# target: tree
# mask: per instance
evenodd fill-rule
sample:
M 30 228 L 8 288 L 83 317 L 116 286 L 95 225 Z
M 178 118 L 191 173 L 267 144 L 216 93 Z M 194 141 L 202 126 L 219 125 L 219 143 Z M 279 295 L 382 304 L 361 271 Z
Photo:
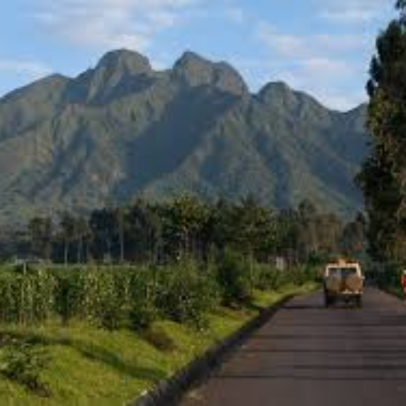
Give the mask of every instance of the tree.
M 125 217 L 126 219 L 125 212 L 125 208 L 121 207 L 120 207 L 115 210 L 115 215 L 117 226 L 118 231 L 119 249 L 119 255 L 120 263 L 123 263 L 125 260 Z
M 317 232 L 317 221 L 319 214 L 317 207 L 309 200 L 304 200 L 299 204 L 298 211 L 298 216 L 296 224 L 296 228 L 295 237 L 297 254 L 301 260 L 307 260 L 311 255 L 315 255 L 319 250 L 319 245 L 320 241 Z
M 113 257 L 113 249 L 115 246 L 115 242 L 119 241 L 117 217 L 115 211 L 111 209 L 105 208 L 106 209 L 94 210 L 91 214 L 89 224 L 92 236 L 92 247 L 95 258 L 102 260 L 107 259 L 110 261 Z
M 76 241 L 77 249 L 77 259 L 76 257 L 77 264 L 83 262 L 83 259 L 88 260 L 88 248 L 91 232 L 87 219 L 83 217 L 80 217 L 75 220 L 74 228 L 74 232 Z
M 357 258 L 361 257 L 365 253 L 366 231 L 367 223 L 365 218 L 363 214 L 359 213 L 354 220 L 346 224 L 343 230 L 341 244 L 343 253 L 348 256 Z
M 165 237 L 168 247 L 172 254 L 179 259 L 186 254 L 189 255 L 201 256 L 202 240 L 202 235 L 209 218 L 209 210 L 207 206 L 197 198 L 189 196 L 183 196 L 176 199 L 168 205 L 165 211 Z
M 159 258 L 162 245 L 162 231 L 163 213 L 159 206 L 148 204 L 143 199 L 138 199 L 127 208 L 124 221 L 125 223 L 124 230 L 126 234 L 125 244 L 127 257 L 132 261 L 143 262 L 156 262 Z
M 400 17 L 390 23 L 385 31 L 378 37 L 376 45 L 376 54 L 372 60 L 370 70 L 370 78 L 367 87 L 370 98 L 367 123 L 371 136 L 371 152 L 364 164 L 361 172 L 358 177 L 358 181 L 364 193 L 369 221 L 368 237 L 370 244 L 370 254 L 378 260 L 406 259 L 406 156 L 404 152 L 406 148 L 406 79 L 406 23 L 405 14 L 406 0 L 401 0 L 396 3 L 400 13 Z
M 35 255 L 39 256 L 44 259 L 49 260 L 51 254 L 52 240 L 53 227 L 51 218 L 47 217 L 35 217 L 29 222 L 28 228 L 30 236 L 31 244 L 31 252 Z
M 67 212 L 62 213 L 60 222 L 61 236 L 64 246 L 64 255 L 63 253 L 64 260 L 64 264 L 67 265 L 69 261 L 70 247 L 71 242 L 75 239 L 75 220 L 73 216 Z

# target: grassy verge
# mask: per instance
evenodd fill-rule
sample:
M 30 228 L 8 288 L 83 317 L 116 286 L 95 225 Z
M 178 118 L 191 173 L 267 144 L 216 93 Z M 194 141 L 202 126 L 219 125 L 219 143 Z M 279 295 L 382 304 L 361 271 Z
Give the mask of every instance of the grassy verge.
M 154 386 L 157 381 L 168 377 L 181 368 L 212 345 L 230 335 L 257 314 L 260 309 L 268 307 L 286 295 L 308 292 L 316 288 L 315 284 L 310 283 L 300 287 L 288 286 L 277 292 L 256 292 L 254 304 L 257 310 L 221 308 L 209 315 L 207 328 L 200 331 L 195 328 L 170 321 L 156 321 L 147 332 L 138 334 L 127 330 L 109 331 L 90 326 L 82 322 L 72 323 L 67 327 L 52 322 L 40 327 L 21 327 L 6 325 L 0 326 L 0 369 L 3 373 L 0 377 L 0 405 L 121 405 L 137 397 L 146 390 Z M 4 374 L 4 354 L 11 345 L 18 346 L 26 345 L 46 353 L 46 367 L 40 371 L 40 381 L 46 390 L 36 391 L 29 388 L 22 382 Z

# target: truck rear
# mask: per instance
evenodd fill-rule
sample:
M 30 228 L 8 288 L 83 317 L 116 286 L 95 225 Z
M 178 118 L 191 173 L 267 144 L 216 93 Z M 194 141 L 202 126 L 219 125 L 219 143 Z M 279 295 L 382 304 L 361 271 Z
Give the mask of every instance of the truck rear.
M 362 307 L 362 302 L 364 278 L 359 262 L 349 262 L 341 260 L 334 263 L 330 263 L 325 267 L 323 279 L 325 306 L 328 307 L 340 300 L 344 301 L 346 303 L 353 303 L 358 307 Z

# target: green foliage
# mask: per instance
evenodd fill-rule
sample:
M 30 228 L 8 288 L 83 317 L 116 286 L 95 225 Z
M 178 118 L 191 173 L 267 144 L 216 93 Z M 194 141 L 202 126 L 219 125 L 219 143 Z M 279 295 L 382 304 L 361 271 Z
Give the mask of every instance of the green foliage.
M 403 292 L 401 284 L 401 280 L 404 267 L 398 263 L 388 263 L 383 266 L 376 266 L 371 269 L 368 276 L 379 288 L 389 290 L 396 292 L 399 296 L 403 297 Z
M 167 269 L 161 276 L 161 289 L 157 303 L 158 307 L 166 317 L 178 322 L 187 322 L 192 323 L 200 327 L 204 327 L 207 321 L 205 316 L 217 306 L 218 290 L 214 278 L 210 274 L 199 268 L 196 262 L 191 260 L 184 260 L 171 269 Z
M 54 292 L 56 285 L 55 278 L 51 272 L 47 270 L 39 269 L 41 270 L 33 270 L 12 272 L 6 271 L 0 273 L 0 321 L 24 324 L 33 323 L 39 323 L 49 318 L 54 309 L 54 301 L 55 297 Z
M 24 343 L 19 343 L 16 345 L 6 346 L 5 349 L 0 350 L 0 373 L 7 378 L 20 384 L 40 395 L 45 396 L 49 396 L 49 390 L 42 380 L 41 375 L 44 369 L 46 368 L 50 361 L 49 355 L 46 350 L 46 348 L 34 346 L 35 345 Z
M 85 292 L 83 304 L 87 314 L 88 319 L 97 321 L 104 327 L 111 329 L 117 327 L 119 321 L 121 310 L 120 292 L 118 291 L 114 273 L 108 270 L 92 269 L 85 273 L 84 284 L 84 288 Z
M 122 328 L 130 328 L 136 331 L 147 331 L 156 321 L 164 319 L 192 325 L 198 328 L 206 328 L 209 315 L 222 303 L 228 306 L 251 305 L 255 289 L 266 290 L 276 290 L 288 284 L 300 285 L 314 279 L 306 269 L 291 270 L 283 272 L 277 271 L 267 264 L 260 264 L 255 261 L 231 250 L 226 250 L 224 254 L 219 256 L 217 261 L 205 264 L 189 258 L 163 266 L 77 267 L 58 267 L 23 270 L 7 268 L 0 270 L 0 322 L 18 324 L 22 326 L 43 325 L 54 320 L 60 320 L 64 326 L 75 320 L 81 320 L 95 326 L 109 330 L 116 330 Z
M 253 295 L 253 289 L 254 285 L 252 264 L 250 264 L 244 256 L 236 252 L 227 249 L 218 265 L 217 274 L 218 282 L 222 290 L 223 302 L 227 305 L 239 304 L 237 305 L 248 304 L 251 302 Z
M 229 248 L 253 259 L 258 262 L 267 263 L 278 257 L 284 258 L 290 263 L 299 263 L 323 261 L 332 255 L 338 255 L 344 252 L 347 256 L 362 255 L 365 249 L 366 220 L 359 214 L 355 220 L 345 224 L 343 220 L 335 215 L 321 212 L 314 204 L 307 200 L 301 203 L 298 208 L 279 212 L 268 207 L 262 206 L 251 196 L 234 203 L 223 200 L 211 204 L 189 196 L 184 196 L 164 203 L 150 203 L 140 199 L 127 206 L 100 209 L 91 212 L 88 218 L 64 214 L 61 223 L 65 224 L 54 236 L 51 243 L 53 253 L 52 259 L 55 263 L 72 264 L 92 263 L 97 265 L 136 264 L 152 264 L 159 265 L 178 261 L 191 257 L 201 262 L 207 262 L 218 253 L 222 253 Z
M 255 264 L 255 287 L 260 290 L 267 291 L 267 290 L 276 291 L 288 285 L 293 285 L 300 286 L 308 282 L 318 282 L 319 278 L 316 268 L 309 266 L 299 267 L 283 270 L 276 269 L 267 265 L 259 264 Z
M 397 3 L 402 18 L 393 20 L 379 36 L 376 43 L 376 54 L 372 60 L 370 70 L 370 79 L 367 86 L 370 97 L 370 102 L 368 112 L 368 125 L 371 135 L 371 152 L 364 164 L 358 179 L 364 193 L 368 214 L 370 219 L 369 238 L 371 256 L 379 261 L 406 260 L 406 234 L 403 227 L 406 222 L 406 203 L 405 196 L 406 162 L 404 158 L 406 122 L 406 21 L 404 17 L 404 10 L 405 4 L 403 0 Z
M 81 312 L 83 309 L 82 304 L 84 300 L 84 290 L 83 285 L 82 270 L 77 268 L 70 268 L 68 272 L 57 272 L 56 275 L 57 279 L 56 296 L 55 295 L 56 309 L 57 313 L 61 316 L 63 322 L 66 323 Z
M 31 250 L 34 255 L 47 259 L 49 259 L 51 254 L 52 230 L 53 232 L 52 221 L 49 217 L 35 217 L 28 223 L 28 229 L 31 239 Z
M 154 269 L 143 268 L 138 271 L 132 273 L 129 288 L 129 295 L 130 299 L 129 304 L 129 315 L 131 327 L 136 330 L 141 330 L 149 328 L 155 320 L 157 320 L 159 316 L 156 304 L 160 285 L 157 278 L 157 270 Z
M 156 348 L 161 351 L 167 352 L 174 351 L 177 347 L 176 343 L 170 335 L 161 326 L 153 325 L 144 332 L 143 338 Z

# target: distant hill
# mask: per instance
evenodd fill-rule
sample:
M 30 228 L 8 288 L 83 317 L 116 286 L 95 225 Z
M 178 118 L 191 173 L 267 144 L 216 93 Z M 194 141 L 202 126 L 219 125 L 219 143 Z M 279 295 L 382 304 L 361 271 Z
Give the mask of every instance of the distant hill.
M 186 192 L 209 198 L 222 197 L 235 199 L 252 193 L 260 202 L 282 208 L 294 206 L 304 198 L 312 199 L 322 208 L 348 215 L 361 207 L 361 195 L 353 184 L 353 179 L 366 152 L 366 133 L 364 127 L 365 105 L 346 113 L 331 111 L 306 94 L 291 90 L 285 83 L 269 83 L 256 95 L 251 94 L 239 73 L 227 63 L 214 63 L 190 52 L 184 53 L 171 70 L 156 72 L 145 57 L 125 49 L 107 53 L 95 67 L 72 79 L 61 75 L 50 76 L 9 94 L 0 99 L 0 223 L 5 224 L 22 223 L 35 214 L 55 214 L 64 209 L 85 211 L 100 206 L 125 202 L 140 196 L 156 199 L 164 199 Z

